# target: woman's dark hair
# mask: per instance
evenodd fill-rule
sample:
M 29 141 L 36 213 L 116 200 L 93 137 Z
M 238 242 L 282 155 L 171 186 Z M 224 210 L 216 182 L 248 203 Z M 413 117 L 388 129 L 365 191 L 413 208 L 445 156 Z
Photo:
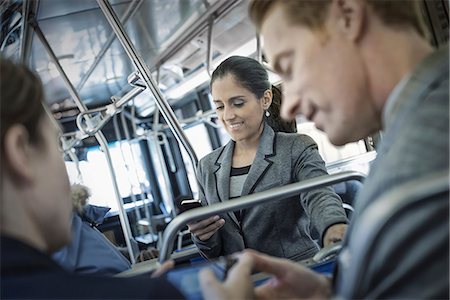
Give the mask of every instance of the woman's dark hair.
M 40 141 L 41 137 L 37 126 L 41 118 L 46 115 L 42 104 L 43 96 L 43 89 L 40 79 L 25 66 L 16 64 L 9 60 L 0 57 L 0 113 L 1 123 L 0 127 L 1 139 L 1 158 L 3 162 L 4 140 L 6 132 L 15 124 L 22 124 L 27 130 L 30 138 L 30 142 L 37 143 Z
M 270 83 L 267 72 L 263 65 L 251 58 L 240 56 L 231 56 L 225 60 L 216 68 L 212 74 L 210 85 L 210 90 L 215 80 L 222 78 L 229 74 L 233 76 L 238 83 L 251 92 L 259 99 L 263 97 L 265 91 L 271 88 L 273 95 L 272 103 L 268 110 L 270 112 L 270 116 L 265 118 L 267 123 L 277 132 L 296 132 L 296 128 L 295 121 L 288 122 L 280 118 L 280 110 L 282 98 L 281 91 Z

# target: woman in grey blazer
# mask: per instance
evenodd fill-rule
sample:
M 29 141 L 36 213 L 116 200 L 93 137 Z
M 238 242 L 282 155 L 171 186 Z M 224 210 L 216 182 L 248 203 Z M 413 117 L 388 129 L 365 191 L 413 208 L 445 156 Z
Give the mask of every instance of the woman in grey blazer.
M 324 163 L 318 152 L 317 146 L 309 136 L 292 133 L 275 132 L 265 121 L 270 117 L 275 121 L 278 116 L 281 94 L 278 90 L 274 92 L 266 71 L 260 63 L 247 57 L 233 56 L 222 62 L 212 75 L 211 90 L 219 119 L 231 138 L 229 143 L 217 149 L 202 159 L 199 163 L 197 175 L 200 186 L 200 198 L 205 205 L 226 201 L 241 196 L 327 174 Z M 248 247 L 271 255 L 298 260 L 313 256 L 318 250 L 318 244 L 311 238 L 310 225 L 314 227 L 320 235 L 320 242 L 325 245 L 342 238 L 346 228 L 347 219 L 340 199 L 331 188 L 322 188 L 280 201 L 274 201 L 237 212 L 232 212 L 206 219 L 188 225 L 195 243 L 201 251 L 209 257 L 227 255 Z

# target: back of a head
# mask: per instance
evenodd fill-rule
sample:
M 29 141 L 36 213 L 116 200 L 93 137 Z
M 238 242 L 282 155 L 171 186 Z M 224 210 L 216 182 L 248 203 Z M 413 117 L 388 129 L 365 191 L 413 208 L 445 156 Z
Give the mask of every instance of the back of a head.
M 43 91 L 40 79 L 24 65 L 16 64 L 9 60 L 0 57 L 0 115 L 1 123 L 0 127 L 1 137 L 1 169 L 3 173 L 5 164 L 4 161 L 4 146 L 5 136 L 8 131 L 13 125 L 18 124 L 23 125 L 27 130 L 29 137 L 31 143 L 39 143 L 42 138 L 39 133 L 37 124 L 45 115 L 45 111 L 42 103 L 43 95 Z
M 71 196 L 74 210 L 78 212 L 78 213 L 82 213 L 84 207 L 88 204 L 88 200 L 91 195 L 89 188 L 83 185 L 79 184 L 73 184 L 71 188 Z
M 258 29 L 261 29 L 262 25 L 270 10 L 276 5 L 281 5 L 290 23 L 304 26 L 308 28 L 315 29 L 321 28 L 326 20 L 329 6 L 333 0 L 263 0 L 251 0 L 249 7 L 249 11 L 250 17 Z M 401 28 L 402 27 L 413 27 L 424 39 L 429 36 L 420 12 L 420 6 L 421 0 L 362 0 L 367 3 L 369 7 L 385 25 Z
M 285 121 L 280 116 L 280 111 L 282 99 L 282 95 L 281 91 L 270 83 L 267 71 L 262 64 L 252 58 L 241 56 L 231 56 L 222 62 L 212 73 L 210 87 L 212 90 L 212 86 L 216 79 L 220 79 L 228 75 L 232 75 L 235 81 L 255 95 L 257 99 L 262 98 L 266 90 L 272 90 L 273 96 L 272 103 L 268 109 L 270 116 L 265 119 L 268 124 L 277 132 L 296 132 L 295 121 Z

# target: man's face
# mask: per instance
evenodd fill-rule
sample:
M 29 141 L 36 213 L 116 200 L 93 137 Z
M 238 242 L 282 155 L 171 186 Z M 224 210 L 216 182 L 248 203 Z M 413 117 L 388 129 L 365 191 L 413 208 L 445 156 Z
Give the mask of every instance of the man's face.
M 315 123 L 316 127 L 326 133 L 333 144 L 342 145 L 365 137 L 376 130 L 378 114 L 372 104 L 367 75 L 367 68 L 355 42 L 348 39 L 338 30 L 333 18 L 328 17 L 323 30 L 312 30 L 304 26 L 290 24 L 285 14 L 282 6 L 278 3 L 268 14 L 261 28 L 266 54 L 275 71 L 283 78 L 284 90 L 284 97 L 281 110 L 282 118 L 291 119 L 300 113 Z

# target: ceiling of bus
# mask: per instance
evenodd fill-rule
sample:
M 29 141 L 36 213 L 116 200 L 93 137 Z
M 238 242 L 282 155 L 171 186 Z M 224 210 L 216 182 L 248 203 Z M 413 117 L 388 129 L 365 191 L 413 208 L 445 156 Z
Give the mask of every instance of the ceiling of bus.
M 115 39 L 83 86 L 80 86 L 80 82 L 99 54 L 112 30 L 95 0 L 40 0 L 36 15 L 36 21 L 71 82 L 79 93 L 83 101 L 90 107 L 108 104 L 112 95 L 120 96 L 132 88 L 127 84 L 127 78 L 135 69 L 120 43 Z M 255 37 L 255 32 L 247 16 L 247 1 L 231 0 L 109 0 L 117 15 L 121 18 L 131 6 L 136 7 L 136 11 L 125 24 L 125 28 L 133 44 L 156 76 L 157 64 L 161 62 L 161 54 L 174 44 L 181 35 L 212 7 L 227 6 L 229 11 L 223 14 L 218 10 L 214 15 L 216 20 L 213 28 L 212 49 L 215 58 L 232 51 Z M 159 70 L 160 87 L 163 91 L 179 84 L 192 74 L 204 68 L 207 55 L 207 25 L 204 29 L 164 60 Z M 45 86 L 47 100 L 52 106 L 53 111 L 63 110 L 75 106 L 59 73 L 38 38 L 33 35 L 29 63 L 40 75 Z M 152 101 L 151 93 L 145 92 L 143 100 L 137 101 L 137 112 L 143 111 Z M 6 0 L 12 2 L 21 2 L 16 0 Z

